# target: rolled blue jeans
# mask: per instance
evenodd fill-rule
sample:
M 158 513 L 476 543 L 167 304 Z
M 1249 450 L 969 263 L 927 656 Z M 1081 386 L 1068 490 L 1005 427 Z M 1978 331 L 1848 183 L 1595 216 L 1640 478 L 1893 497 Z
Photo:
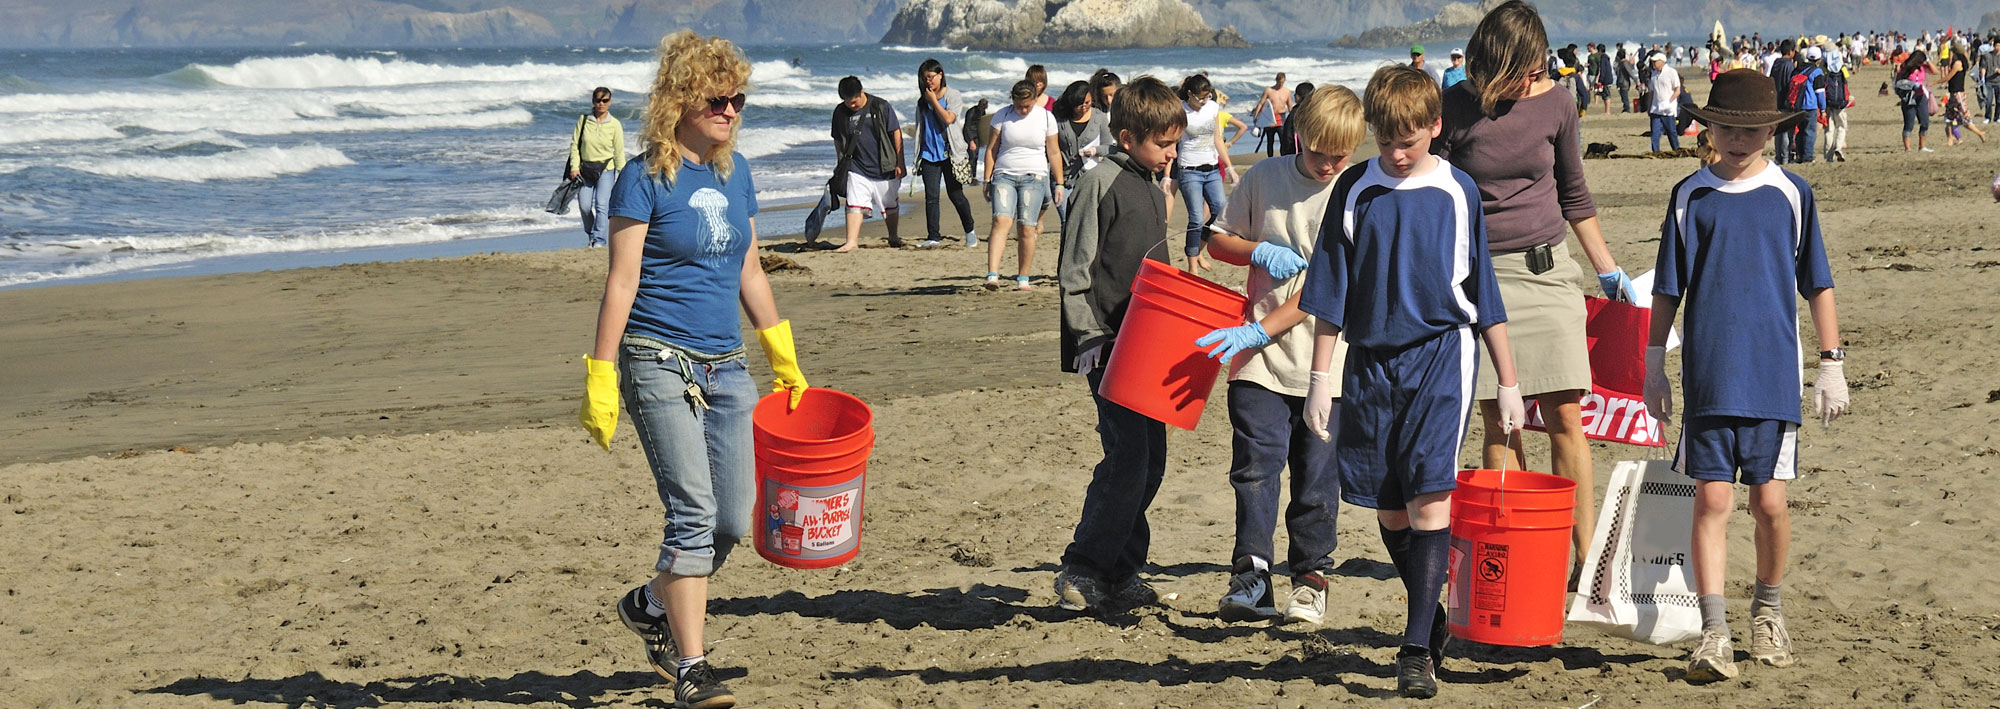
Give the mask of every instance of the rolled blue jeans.
M 1650 117 L 1651 121 L 1651 148 L 1653 152 L 1658 152 L 1660 148 L 1661 135 L 1665 135 L 1669 140 L 1670 147 L 1676 150 L 1680 148 L 1679 133 L 1676 129 L 1675 116 L 1652 113 Z
M 751 413 L 759 397 L 742 354 L 706 364 L 675 350 L 628 342 L 621 349 L 620 364 L 622 401 L 635 427 L 665 509 L 664 533 L 655 569 L 672 575 L 702 577 L 713 575 L 731 551 L 751 530 L 755 493 Z M 689 375 L 702 389 L 706 410 L 688 398 Z
M 1235 539 L 1231 561 L 1254 555 L 1275 566 L 1273 535 L 1279 514 L 1281 492 L 1288 487 L 1291 494 L 1283 512 L 1290 545 L 1286 560 L 1293 575 L 1332 568 L 1337 541 L 1337 518 L 1340 502 L 1340 482 L 1335 460 L 1335 445 L 1312 434 L 1304 419 L 1305 398 L 1278 393 L 1249 381 L 1230 381 L 1227 407 L 1233 430 L 1230 483 L 1235 493 Z M 1334 402 L 1329 430 L 1338 430 L 1339 401 Z M 1289 469 L 1289 484 L 1279 478 Z
M 1175 170 L 1175 179 L 1188 214 L 1185 251 L 1185 255 L 1191 257 L 1199 254 L 1205 242 L 1207 220 L 1204 216 L 1204 207 L 1218 217 L 1225 207 L 1226 201 L 1220 168 L 1204 171 L 1183 167 Z
M 1799 124 L 1788 130 L 1792 145 L 1789 157 L 1792 163 L 1810 163 L 1814 161 L 1814 150 L 1818 135 L 1818 110 L 1805 110 L 1805 115 Z
M 608 221 L 610 214 L 609 204 L 613 188 L 617 181 L 617 170 L 606 167 L 600 174 L 595 184 L 584 184 L 578 194 L 579 210 L 587 240 L 587 245 L 594 246 L 606 243 L 608 239 Z

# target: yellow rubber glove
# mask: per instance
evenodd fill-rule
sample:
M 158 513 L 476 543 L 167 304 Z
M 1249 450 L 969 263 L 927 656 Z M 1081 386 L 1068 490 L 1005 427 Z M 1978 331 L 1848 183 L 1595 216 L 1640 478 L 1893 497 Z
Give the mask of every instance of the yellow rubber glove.
M 790 409 L 795 411 L 809 385 L 798 366 L 791 328 L 787 319 L 771 327 L 758 331 L 759 340 L 776 377 L 773 392 L 790 389 Z
M 585 396 L 579 412 L 579 420 L 595 441 L 607 451 L 618 421 L 620 395 L 616 362 L 598 361 L 585 354 L 584 361 L 586 365 Z

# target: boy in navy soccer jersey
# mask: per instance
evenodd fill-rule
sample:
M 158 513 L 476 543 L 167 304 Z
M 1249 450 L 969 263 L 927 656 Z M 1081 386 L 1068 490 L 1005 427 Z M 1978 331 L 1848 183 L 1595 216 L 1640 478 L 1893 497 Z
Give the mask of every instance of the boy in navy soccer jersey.
M 1801 420 L 1798 320 L 1794 293 L 1807 298 L 1821 351 L 1815 409 L 1828 424 L 1848 407 L 1831 276 L 1821 238 L 1813 194 L 1806 181 L 1764 160 L 1761 149 L 1777 132 L 1805 115 L 1778 110 L 1774 83 L 1755 70 L 1738 69 L 1716 78 L 1707 107 L 1693 110 L 1709 128 L 1716 161 L 1681 181 L 1674 189 L 1662 233 L 1655 284 L 1644 396 L 1652 415 L 1664 421 L 1672 412 L 1671 388 L 1664 367 L 1665 344 L 1677 310 L 1683 309 L 1683 428 L 1675 468 L 1697 481 L 1691 555 L 1704 631 L 1685 675 L 1690 682 L 1717 681 L 1738 674 L 1723 599 L 1727 520 L 1734 507 L 1733 484 L 1739 480 L 1750 487 L 1755 530 L 1757 581 L 1752 607 L 1751 657 L 1770 666 L 1789 667 L 1794 660 L 1778 597 L 1791 534 L 1784 490 L 1797 473 L 1796 432 Z
M 1504 324 L 1506 319 L 1487 252 L 1479 194 L 1472 178 L 1430 153 L 1430 143 L 1441 131 L 1441 96 L 1437 84 L 1419 69 L 1399 65 L 1380 68 L 1367 84 L 1363 104 L 1380 156 L 1348 170 L 1336 179 L 1299 306 L 1318 320 L 1312 376 L 1316 382 L 1329 372 L 1338 335 L 1348 342 L 1336 452 L 1343 501 L 1377 510 L 1381 536 L 1408 594 L 1408 615 L 1398 659 L 1398 693 L 1425 699 L 1436 695 L 1435 669 L 1445 650 L 1445 618 L 1438 601 L 1446 573 L 1450 544 L 1450 498 L 1471 410 L 1478 355 L 1475 330 L 1491 349 L 1498 374 L 1502 430 L 1517 431 L 1524 416 Z M 1307 424 L 1324 440 L 1332 403 L 1330 388 L 1313 387 L 1307 401 Z

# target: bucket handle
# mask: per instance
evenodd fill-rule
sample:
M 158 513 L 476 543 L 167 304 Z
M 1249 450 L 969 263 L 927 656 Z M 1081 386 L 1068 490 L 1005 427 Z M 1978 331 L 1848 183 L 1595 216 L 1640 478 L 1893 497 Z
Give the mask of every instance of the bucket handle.
M 1510 509 L 1505 503 L 1505 496 L 1507 489 L 1505 481 L 1508 470 L 1508 455 L 1502 455 L 1500 463 L 1500 481 L 1498 485 L 1498 490 L 1496 510 L 1496 523 L 1501 526 L 1505 526 Z M 1525 458 L 1525 451 L 1518 448 L 1521 444 L 1520 428 L 1518 428 L 1508 434 L 1507 444 L 1510 451 L 1520 450 L 1521 455 Z

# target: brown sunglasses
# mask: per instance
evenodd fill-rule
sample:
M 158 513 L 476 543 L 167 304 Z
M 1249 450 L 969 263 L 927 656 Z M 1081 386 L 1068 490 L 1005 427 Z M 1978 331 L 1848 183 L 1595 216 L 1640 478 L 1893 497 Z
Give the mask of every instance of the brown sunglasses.
M 711 113 L 721 113 L 726 106 L 740 112 L 742 111 L 747 101 L 747 96 L 743 93 L 738 93 L 733 96 L 727 97 L 713 97 L 706 99 L 707 107 Z

